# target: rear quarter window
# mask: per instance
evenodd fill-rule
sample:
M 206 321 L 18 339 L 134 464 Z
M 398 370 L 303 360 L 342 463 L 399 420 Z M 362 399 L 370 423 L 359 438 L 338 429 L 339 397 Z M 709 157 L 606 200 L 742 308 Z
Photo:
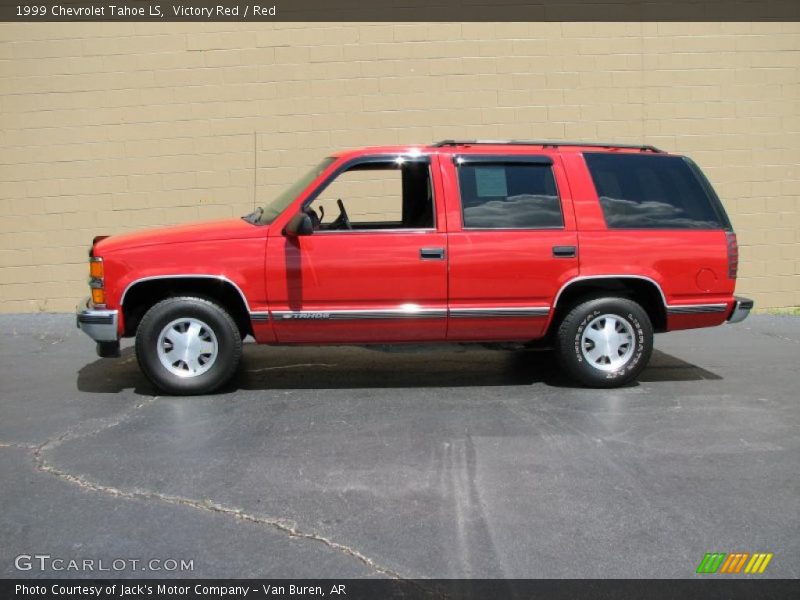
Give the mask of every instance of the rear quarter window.
M 720 203 L 709 184 L 694 163 L 683 157 L 672 156 L 596 153 L 585 153 L 584 156 L 597 192 L 607 226 L 613 229 L 720 229 L 729 227 L 729 223 Z

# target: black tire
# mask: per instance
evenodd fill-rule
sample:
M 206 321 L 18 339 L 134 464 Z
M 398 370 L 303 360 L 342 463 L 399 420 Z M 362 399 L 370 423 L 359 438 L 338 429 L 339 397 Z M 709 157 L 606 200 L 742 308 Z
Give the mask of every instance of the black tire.
M 561 365 L 571 378 L 588 387 L 609 388 L 621 386 L 635 379 L 648 364 L 653 348 L 653 331 L 651 322 L 646 312 L 638 303 L 624 298 L 610 297 L 589 300 L 578 304 L 568 312 L 559 325 L 556 338 L 556 354 Z M 614 365 L 608 355 L 599 352 L 600 356 L 592 362 L 591 353 L 595 345 L 584 333 L 590 325 L 594 329 L 605 326 L 606 320 L 610 321 L 631 343 L 615 350 L 618 354 L 612 359 L 621 361 L 620 365 Z M 614 319 L 603 319 L 608 315 Z
M 206 299 L 195 297 L 172 297 L 157 303 L 146 312 L 137 329 L 135 347 L 137 360 L 142 371 L 160 391 L 174 395 L 197 395 L 211 393 L 229 381 L 236 371 L 241 357 L 242 341 L 238 327 L 228 312 L 218 305 Z M 179 376 L 168 369 L 159 357 L 159 336 L 169 324 L 184 318 L 197 320 L 209 328 L 215 339 L 217 351 L 214 359 L 204 372 L 192 376 L 186 364 L 186 376 Z M 210 335 L 205 330 L 203 335 Z M 174 370 L 180 369 L 173 365 Z

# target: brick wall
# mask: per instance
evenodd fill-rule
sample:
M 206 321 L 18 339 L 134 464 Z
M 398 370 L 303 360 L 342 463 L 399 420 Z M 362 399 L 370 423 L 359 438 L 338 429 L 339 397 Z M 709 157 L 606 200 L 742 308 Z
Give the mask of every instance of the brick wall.
M 86 251 L 93 235 L 199 219 L 242 215 L 253 208 L 253 134 L 257 131 L 259 198 L 271 197 L 331 149 L 371 144 L 422 143 L 452 137 L 582 139 L 654 144 L 667 150 L 688 153 L 701 165 L 721 195 L 739 234 L 741 247 L 740 292 L 753 296 L 762 308 L 800 305 L 800 23 L 733 23 L 287 24 L 53 24 L 0 24 L 0 311 L 68 311 L 86 292 Z

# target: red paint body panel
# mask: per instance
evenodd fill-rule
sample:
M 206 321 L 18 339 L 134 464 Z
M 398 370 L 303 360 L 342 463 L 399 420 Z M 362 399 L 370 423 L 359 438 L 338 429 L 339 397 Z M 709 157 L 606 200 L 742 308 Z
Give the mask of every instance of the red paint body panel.
M 728 310 L 722 312 L 679 315 L 668 315 L 667 330 L 714 326 L 722 324 L 731 312 L 735 281 L 727 279 L 727 259 L 725 235 L 723 231 L 683 231 L 635 230 L 625 231 L 583 232 L 579 233 L 581 253 L 581 276 L 602 275 L 616 272 L 621 275 L 644 276 L 656 282 L 662 290 L 668 306 L 728 303 Z M 710 278 L 700 280 L 708 285 L 702 288 L 697 284 L 700 271 L 712 274 Z
M 735 280 L 729 279 L 725 232 L 721 230 L 608 230 L 581 148 L 485 145 L 436 148 L 406 147 L 369 148 L 336 154 L 336 161 L 268 226 L 253 225 L 237 218 L 124 234 L 105 239 L 94 245 L 94 255 L 104 257 L 107 307 L 118 310 L 127 287 L 141 279 L 178 276 L 205 276 L 231 282 L 244 296 L 249 311 L 263 317 L 252 321 L 256 341 L 267 343 L 346 343 L 438 341 L 531 340 L 545 335 L 554 311 L 536 316 L 448 317 L 448 312 L 469 309 L 553 309 L 560 292 L 573 279 L 602 276 L 629 276 L 649 279 L 659 285 L 668 309 L 688 305 L 726 305 L 712 313 L 668 314 L 667 330 L 722 324 L 732 309 Z M 284 228 L 322 181 L 349 159 L 373 155 L 409 155 L 422 153 L 430 156 L 436 220 L 436 230 L 401 230 L 377 232 L 330 231 L 294 238 L 284 236 Z M 537 154 L 551 157 L 564 217 L 564 228 L 536 230 L 463 230 L 457 176 L 452 157 L 469 153 L 508 155 Z M 331 311 L 408 312 L 401 318 L 295 318 L 297 312 L 326 313 Z M 444 260 L 420 260 L 420 248 L 444 248 Z M 553 246 L 576 246 L 577 257 L 554 258 Z M 432 311 L 439 316 L 414 316 L 415 309 Z M 613 149 L 609 152 L 639 152 L 627 149 Z M 119 317 L 120 332 L 124 331 L 123 315 Z
M 266 275 L 269 305 L 273 315 L 272 321 L 277 340 L 282 343 L 309 343 L 318 342 L 351 343 L 363 342 L 441 340 L 445 337 L 446 319 L 363 319 L 359 320 L 285 319 L 274 315 L 275 311 L 316 311 L 347 310 L 392 311 L 402 309 L 403 305 L 415 304 L 424 309 L 447 310 L 447 261 L 422 261 L 419 252 L 422 247 L 446 247 L 446 234 L 435 232 L 403 232 L 377 233 L 332 231 L 296 238 L 287 238 L 281 235 L 269 236 Z
M 511 308 L 538 307 L 549 308 L 558 289 L 568 280 L 578 274 L 578 258 L 557 259 L 552 256 L 552 246 L 577 245 L 577 234 L 573 231 L 466 231 L 451 233 L 449 237 L 450 275 L 450 309 L 507 307 Z M 545 314 L 539 317 L 450 318 L 447 339 L 452 340 L 530 340 L 543 336 L 549 319 Z
M 155 278 L 203 276 L 230 282 L 237 287 L 245 298 L 250 311 L 267 311 L 267 302 L 264 275 L 264 252 L 266 244 L 265 230 L 241 222 L 259 232 L 259 237 L 244 237 L 236 239 L 213 239 L 201 241 L 187 241 L 136 246 L 117 245 L 110 251 L 106 248 L 95 248 L 95 254 L 104 257 L 107 307 L 119 308 L 126 290 L 137 281 Z M 124 314 L 120 313 L 118 327 L 121 335 L 125 329 Z M 154 230 L 151 235 L 158 237 L 158 230 Z M 270 336 L 262 336 L 265 341 Z
M 612 273 L 648 276 L 659 284 L 669 304 L 713 303 L 731 299 L 735 282 L 727 278 L 727 257 L 724 231 L 702 231 L 680 230 L 669 231 L 649 230 L 634 230 L 628 231 L 610 230 L 602 232 L 580 232 L 581 264 L 581 275 L 592 275 Z M 708 288 L 702 290 L 697 283 L 697 275 L 702 270 L 710 271 L 714 277 Z
M 731 311 L 733 305 L 732 301 L 726 303 L 727 307 L 724 311 L 712 313 L 687 315 L 669 315 L 667 329 L 669 331 L 717 326 L 724 323 Z
M 564 169 L 569 173 L 569 183 L 573 206 L 576 218 L 576 227 L 581 231 L 607 231 L 606 224 L 593 182 L 582 155 L 574 153 L 564 153 L 561 158 Z
M 126 233 L 106 238 L 95 245 L 95 252 L 99 255 L 135 247 L 139 247 L 175 243 L 243 239 L 265 237 L 264 231 L 244 221 L 240 218 L 209 221 L 144 230 Z
M 557 155 L 554 159 L 554 172 L 561 197 L 565 225 L 563 229 L 519 230 L 508 229 L 478 230 L 464 229 L 456 170 L 452 160 L 441 160 L 449 228 L 448 244 L 449 266 L 449 307 L 454 310 L 502 307 L 515 308 L 536 307 L 549 308 L 557 291 L 567 280 L 578 275 L 578 258 L 554 258 L 552 252 L 554 246 L 578 246 L 578 241 L 568 182 Z M 549 317 L 545 314 L 537 317 L 470 317 L 450 318 L 446 339 L 456 341 L 532 340 L 543 336 Z

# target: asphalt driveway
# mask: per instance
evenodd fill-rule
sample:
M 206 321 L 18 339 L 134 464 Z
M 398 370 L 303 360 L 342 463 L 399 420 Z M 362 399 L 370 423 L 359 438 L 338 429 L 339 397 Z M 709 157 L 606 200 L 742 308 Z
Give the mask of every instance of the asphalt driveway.
M 481 348 L 274 348 L 246 346 L 242 369 L 233 386 L 212 397 L 159 397 L 139 372 L 129 343 L 120 359 L 98 360 L 89 339 L 76 330 L 72 315 L 3 316 L 0 326 L 0 576 L 307 577 L 691 577 L 706 552 L 774 552 L 764 577 L 800 577 L 800 318 L 756 316 L 739 325 L 657 336 L 654 360 L 637 385 L 605 391 L 571 388 L 546 352 Z M 68 570 L 69 560 L 86 560 L 126 566 L 111 572 Z M 192 570 L 145 570 L 151 560 L 191 561 Z M 45 567 L 17 556 L 49 555 Z

